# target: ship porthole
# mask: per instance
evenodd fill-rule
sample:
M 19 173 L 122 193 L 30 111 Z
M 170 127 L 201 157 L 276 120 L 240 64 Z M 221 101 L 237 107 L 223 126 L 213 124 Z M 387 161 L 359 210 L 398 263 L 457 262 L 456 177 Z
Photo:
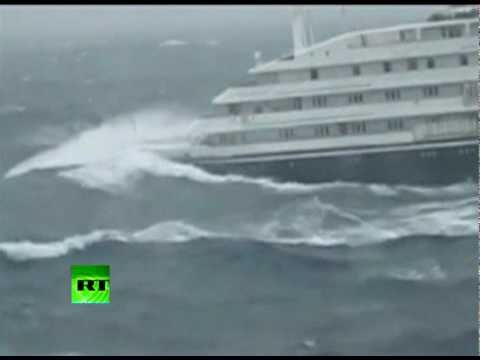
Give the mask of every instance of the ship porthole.
M 291 161 L 288 163 L 290 168 L 294 168 L 295 166 L 294 162 L 292 161 Z

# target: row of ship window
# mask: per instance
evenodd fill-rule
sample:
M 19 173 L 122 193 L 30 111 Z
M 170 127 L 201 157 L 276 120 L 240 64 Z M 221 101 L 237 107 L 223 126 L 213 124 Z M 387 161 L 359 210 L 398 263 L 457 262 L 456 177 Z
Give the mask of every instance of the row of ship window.
M 390 102 L 400 101 L 402 98 L 402 91 L 399 89 L 392 89 L 384 91 L 385 101 Z M 328 100 L 329 96 L 312 96 L 311 101 L 312 107 L 317 108 L 329 107 Z M 439 86 L 427 86 L 422 88 L 422 94 L 424 98 L 439 97 Z M 364 103 L 364 94 L 359 93 L 348 94 L 347 103 L 350 104 L 357 104 Z M 304 101 L 307 99 L 301 98 L 293 98 L 292 106 L 293 110 L 302 110 L 304 106 Z M 241 111 L 240 104 L 229 104 L 228 109 L 229 113 L 233 115 L 239 115 Z M 263 106 L 259 105 L 253 109 L 253 112 L 258 114 L 264 112 Z M 461 92 L 464 91 L 462 86 Z
M 269 129 L 252 131 L 224 133 L 212 135 L 208 136 L 204 142 L 206 145 L 237 145 L 241 144 L 283 141 L 310 138 L 319 138 L 333 136 L 358 135 L 369 133 L 378 133 L 382 131 L 373 123 L 375 129 L 368 131 L 366 122 L 360 121 L 361 122 L 299 126 L 293 128 Z M 386 131 L 401 131 L 405 129 L 405 123 L 403 118 L 395 118 L 386 120 Z M 445 123 L 444 119 L 434 117 L 425 119 L 427 124 L 440 124 Z M 472 113 L 469 117 L 469 121 L 475 124 L 478 120 L 478 113 Z
M 367 133 L 367 126 L 366 122 L 356 122 L 354 123 L 345 123 L 325 125 L 306 126 L 293 128 L 285 128 L 273 130 L 268 130 L 266 135 L 264 130 L 247 132 L 226 133 L 211 135 L 206 139 L 205 143 L 209 145 L 232 145 L 248 143 L 257 143 L 267 141 L 281 141 L 298 139 L 303 138 L 314 138 L 331 136 L 334 132 L 339 135 L 355 135 Z M 387 123 L 387 130 L 392 131 L 398 131 L 404 129 L 404 124 L 403 119 L 390 119 Z M 258 139 L 252 139 L 247 134 L 252 135 Z M 261 136 L 262 132 L 265 136 Z
M 385 91 L 385 100 L 388 102 L 397 101 L 401 100 L 401 93 L 400 89 L 394 89 Z M 439 90 L 438 86 L 429 86 L 423 88 L 422 91 L 424 97 L 435 97 L 439 96 Z M 328 103 L 327 102 L 327 96 L 316 96 L 312 98 L 312 107 L 326 107 Z M 358 104 L 364 102 L 364 97 L 362 93 L 357 93 L 348 95 L 348 104 Z M 293 110 L 301 110 L 303 106 L 302 98 L 293 98 Z M 256 114 L 262 112 L 262 108 L 258 106 L 255 110 Z
M 407 70 L 418 70 L 418 59 L 413 58 L 411 59 L 407 59 Z M 469 61 L 468 56 L 465 54 L 460 54 L 458 60 L 460 66 L 469 66 Z M 436 63 L 434 58 L 426 58 L 426 66 L 428 69 L 432 69 L 436 67 Z M 362 74 L 360 65 L 352 65 L 352 76 L 359 76 Z M 388 61 L 383 62 L 383 72 L 388 73 L 392 72 L 392 63 Z M 319 80 L 319 74 L 318 69 L 310 69 L 310 80 Z

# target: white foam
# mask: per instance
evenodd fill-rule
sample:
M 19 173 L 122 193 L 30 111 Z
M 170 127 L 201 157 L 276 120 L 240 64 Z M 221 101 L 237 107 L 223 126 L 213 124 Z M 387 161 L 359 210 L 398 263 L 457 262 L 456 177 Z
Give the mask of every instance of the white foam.
M 110 192 L 116 192 L 131 188 L 142 175 L 149 174 L 158 177 L 184 178 L 195 182 L 211 184 L 238 184 L 253 185 L 285 194 L 305 194 L 327 189 L 356 187 L 360 185 L 343 183 L 306 184 L 291 182 L 280 183 L 268 178 L 254 178 L 233 174 L 221 175 L 213 174 L 193 165 L 175 162 L 162 157 L 158 154 L 142 150 L 134 149 L 122 153 L 103 162 L 90 164 L 74 169 L 59 172 L 59 176 L 69 179 L 87 187 L 100 189 Z M 378 193 L 375 187 L 373 192 Z M 370 185 L 366 185 L 367 190 Z
M 137 242 L 146 242 L 159 241 L 159 239 L 166 239 L 170 242 L 180 243 L 181 242 L 185 242 L 204 237 L 216 237 L 220 235 L 180 221 L 169 221 L 167 222 L 159 223 L 140 231 L 133 233 L 132 236 Z
M 436 261 L 432 260 L 430 261 L 424 261 L 421 263 L 412 265 L 408 267 L 395 268 L 387 271 L 387 276 L 395 279 L 407 281 L 439 281 L 444 280 L 448 277 L 446 273 Z
M 92 244 L 97 243 L 108 238 L 109 239 L 120 241 L 124 241 L 127 239 L 122 232 L 111 230 L 98 230 L 86 235 L 75 235 L 67 238 L 61 241 L 44 243 L 34 242 L 28 240 L 16 242 L 0 242 L 0 252 L 2 252 L 12 260 L 21 261 L 36 259 L 53 258 L 63 256 L 74 250 L 82 250 L 86 247 Z
M 477 232 L 476 213 L 476 204 L 475 199 L 455 199 L 442 202 L 433 201 L 414 205 L 391 205 L 392 207 L 366 213 L 344 206 L 323 202 L 318 197 L 298 202 L 277 210 L 266 223 L 256 226 L 250 223 L 249 227 L 260 229 L 258 238 L 268 241 L 295 244 L 304 244 L 326 246 L 337 245 L 360 246 L 378 243 L 416 235 L 421 236 L 443 236 L 447 237 L 468 236 L 475 236 Z
M 167 109 L 151 109 L 120 116 L 112 119 L 100 126 L 87 130 L 63 143 L 58 146 L 42 152 L 16 165 L 5 174 L 5 179 L 27 174 L 32 171 L 93 164 L 106 164 L 121 159 L 121 154 L 127 153 L 138 148 L 145 142 L 153 138 L 159 141 L 171 141 L 172 136 L 176 141 L 181 134 L 187 135 L 192 125 L 191 117 L 178 111 L 174 113 Z
M 23 261 L 37 259 L 55 258 L 64 256 L 73 251 L 83 250 L 87 247 L 97 243 L 105 241 L 128 242 L 172 242 L 176 243 L 189 241 L 206 236 L 214 237 L 219 235 L 180 221 L 168 221 L 160 223 L 139 231 L 134 232 L 130 232 L 118 230 L 96 230 L 91 233 L 71 236 L 60 241 L 50 242 L 33 242 L 29 240 L 14 242 L 0 242 L 0 252 L 4 253 L 7 257 L 15 261 Z
M 175 39 L 168 39 L 161 43 L 160 43 L 159 47 L 170 47 L 185 46 L 189 44 L 187 41 Z
M 358 212 L 349 208 L 322 201 L 317 196 L 287 204 L 272 213 L 268 212 L 253 223 L 240 222 L 236 221 L 232 224 L 224 223 L 217 224 L 212 220 L 208 228 L 200 227 L 185 220 L 164 221 L 138 231 L 108 230 L 97 230 L 85 235 L 75 235 L 56 242 L 40 243 L 27 240 L 18 242 L 0 242 L 0 251 L 13 260 L 19 261 L 59 257 L 74 251 L 82 250 L 91 245 L 103 241 L 138 242 L 186 242 L 202 238 L 243 239 L 278 244 L 321 246 L 346 245 L 352 247 L 370 245 L 410 236 L 476 236 L 477 230 L 475 218 L 476 214 L 475 202 L 470 199 L 457 199 L 445 201 L 442 208 L 436 201 L 420 204 L 417 209 L 410 205 L 401 206 L 393 204 L 393 208 L 367 214 Z M 390 272 L 390 276 L 407 279 L 420 280 L 424 277 L 441 279 L 441 270 L 434 264 L 421 264 L 420 268 L 394 269 Z

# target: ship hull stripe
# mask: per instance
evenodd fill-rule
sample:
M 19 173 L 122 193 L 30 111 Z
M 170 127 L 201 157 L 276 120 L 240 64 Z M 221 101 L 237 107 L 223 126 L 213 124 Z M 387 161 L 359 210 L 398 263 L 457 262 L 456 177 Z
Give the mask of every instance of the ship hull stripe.
M 478 183 L 478 144 L 465 142 L 441 147 L 429 147 L 406 150 L 368 152 L 352 152 L 348 155 L 337 156 L 311 155 L 306 157 L 291 159 L 279 158 L 266 161 L 250 162 L 194 163 L 209 172 L 222 175 L 229 174 L 236 174 L 254 177 L 265 177 L 284 182 L 316 183 L 338 181 L 397 184 L 436 185 L 443 185 L 470 180 Z
M 292 160 L 304 158 L 333 157 L 338 157 L 365 154 L 422 150 L 446 148 L 473 145 L 479 145 L 478 140 L 473 139 L 463 140 L 459 141 L 435 141 L 413 144 L 401 144 L 393 146 L 378 145 L 350 148 L 339 148 L 331 150 L 326 150 L 320 151 L 317 149 L 313 150 L 281 152 L 270 155 L 265 153 L 249 155 L 239 155 L 227 157 L 217 158 L 212 157 L 208 158 L 193 158 L 189 161 L 200 164 L 207 163 L 216 163 L 259 162 L 279 160 Z

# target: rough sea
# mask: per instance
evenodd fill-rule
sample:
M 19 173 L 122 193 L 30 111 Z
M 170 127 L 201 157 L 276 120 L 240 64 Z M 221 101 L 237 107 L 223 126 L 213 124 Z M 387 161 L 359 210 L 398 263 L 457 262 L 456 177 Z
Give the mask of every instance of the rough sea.
M 279 55 L 289 46 L 289 33 L 270 39 L 266 34 L 226 39 L 114 39 L 89 43 L 47 40 L 43 43 L 11 44 L 3 48 L 0 101 L 0 355 L 60 354 L 287 355 L 478 355 L 477 304 L 478 288 L 477 185 L 465 182 L 442 187 L 348 183 L 335 182 L 322 184 L 280 183 L 269 179 L 214 175 L 189 165 L 181 165 L 143 147 L 146 139 L 159 138 L 164 147 L 185 146 L 177 142 L 208 109 L 209 100 L 225 87 L 241 79 L 252 64 L 252 52 L 260 45 L 268 55 Z M 110 264 L 112 289 L 110 305 L 75 305 L 70 303 L 70 268 L 72 264 Z

